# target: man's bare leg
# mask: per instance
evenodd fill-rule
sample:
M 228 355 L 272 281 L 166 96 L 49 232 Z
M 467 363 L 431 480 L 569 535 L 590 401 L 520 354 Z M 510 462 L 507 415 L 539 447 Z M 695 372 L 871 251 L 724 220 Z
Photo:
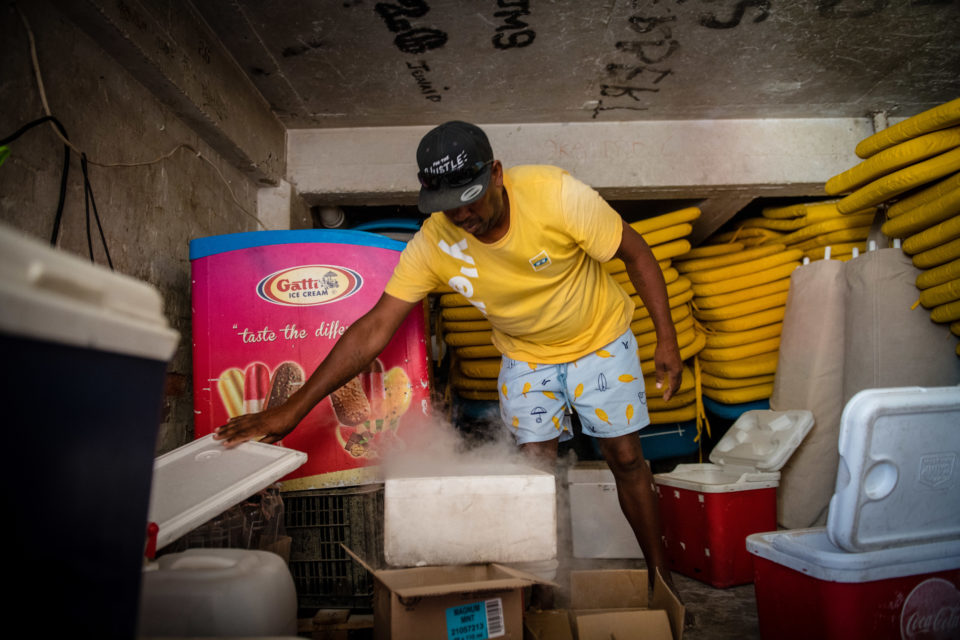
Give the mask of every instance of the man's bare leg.
M 537 468 L 551 473 L 555 473 L 557 461 L 559 438 L 555 438 L 544 442 L 533 442 L 520 445 L 520 449 L 523 455 L 529 460 L 530 464 Z
M 676 593 L 673 583 L 661 532 L 659 506 L 652 474 L 644 459 L 639 438 L 636 433 L 610 438 L 596 438 L 615 479 L 620 506 L 638 541 L 652 578 L 654 569 L 659 569 L 666 583 Z

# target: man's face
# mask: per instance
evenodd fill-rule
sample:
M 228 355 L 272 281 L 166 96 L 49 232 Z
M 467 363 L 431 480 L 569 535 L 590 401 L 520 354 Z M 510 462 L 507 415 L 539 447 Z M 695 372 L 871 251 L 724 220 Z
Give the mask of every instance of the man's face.
M 490 242 L 497 239 L 497 233 L 499 226 L 503 221 L 504 205 L 501 187 L 502 183 L 502 175 L 499 169 L 499 163 L 496 163 L 487 189 L 480 199 L 470 204 L 443 212 L 450 222 L 482 241 Z

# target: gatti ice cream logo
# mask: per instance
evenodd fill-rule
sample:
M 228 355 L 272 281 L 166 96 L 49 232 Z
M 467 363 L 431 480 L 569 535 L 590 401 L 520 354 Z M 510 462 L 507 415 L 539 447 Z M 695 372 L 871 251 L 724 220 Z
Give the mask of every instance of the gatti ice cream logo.
M 361 289 L 363 282 L 362 276 L 353 270 L 342 267 L 326 265 L 303 265 L 276 272 L 262 279 L 257 286 L 257 293 L 263 300 L 276 304 L 288 306 L 310 306 L 326 304 L 350 297 Z

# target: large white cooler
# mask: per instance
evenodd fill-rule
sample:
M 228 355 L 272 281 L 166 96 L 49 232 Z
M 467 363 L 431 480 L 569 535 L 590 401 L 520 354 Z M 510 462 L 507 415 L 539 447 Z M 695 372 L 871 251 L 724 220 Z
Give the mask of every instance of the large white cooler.
M 4 357 L 0 384 L 8 396 L 4 406 L 6 459 L 2 465 L 4 542 L 7 558 L 4 574 L 10 588 L 5 599 L 5 622 L 10 629 L 34 629 L 54 611 L 70 634 L 82 637 L 134 637 L 153 456 L 162 409 L 167 364 L 177 346 L 178 336 L 166 323 L 161 295 L 151 286 L 96 265 L 0 226 L 0 351 Z
M 555 559 L 557 550 L 556 481 L 552 474 L 517 464 L 468 464 L 453 465 L 435 475 L 411 475 L 388 477 L 384 484 L 384 556 L 387 564 L 394 567 L 488 563 L 538 563 Z
M 834 640 L 941 639 L 960 638 L 960 530 L 958 526 L 958 459 L 960 455 L 960 387 L 873 389 L 855 394 L 843 411 L 839 441 L 841 465 L 826 528 L 765 533 L 749 536 L 746 549 L 755 556 L 755 581 L 761 635 L 767 640 L 821 638 Z
M 672 570 L 720 588 L 752 582 L 753 577 L 752 561 L 745 548 L 745 539 L 749 534 L 776 529 L 776 490 L 779 480 L 779 470 L 814 425 L 811 411 L 785 411 L 751 410 L 743 413 L 716 445 L 710 455 L 711 464 L 680 464 L 671 472 L 654 475 L 660 506 L 662 533 Z

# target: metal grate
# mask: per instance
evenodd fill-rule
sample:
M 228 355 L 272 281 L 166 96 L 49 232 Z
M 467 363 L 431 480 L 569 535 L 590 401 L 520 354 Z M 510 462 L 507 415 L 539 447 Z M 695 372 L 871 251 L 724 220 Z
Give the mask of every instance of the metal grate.
M 287 533 L 291 538 L 290 568 L 297 590 L 299 607 L 303 610 L 334 607 L 372 608 L 373 576 L 344 552 L 342 543 L 362 557 L 380 565 L 383 561 L 383 484 L 356 487 L 292 492 L 284 493 Z

